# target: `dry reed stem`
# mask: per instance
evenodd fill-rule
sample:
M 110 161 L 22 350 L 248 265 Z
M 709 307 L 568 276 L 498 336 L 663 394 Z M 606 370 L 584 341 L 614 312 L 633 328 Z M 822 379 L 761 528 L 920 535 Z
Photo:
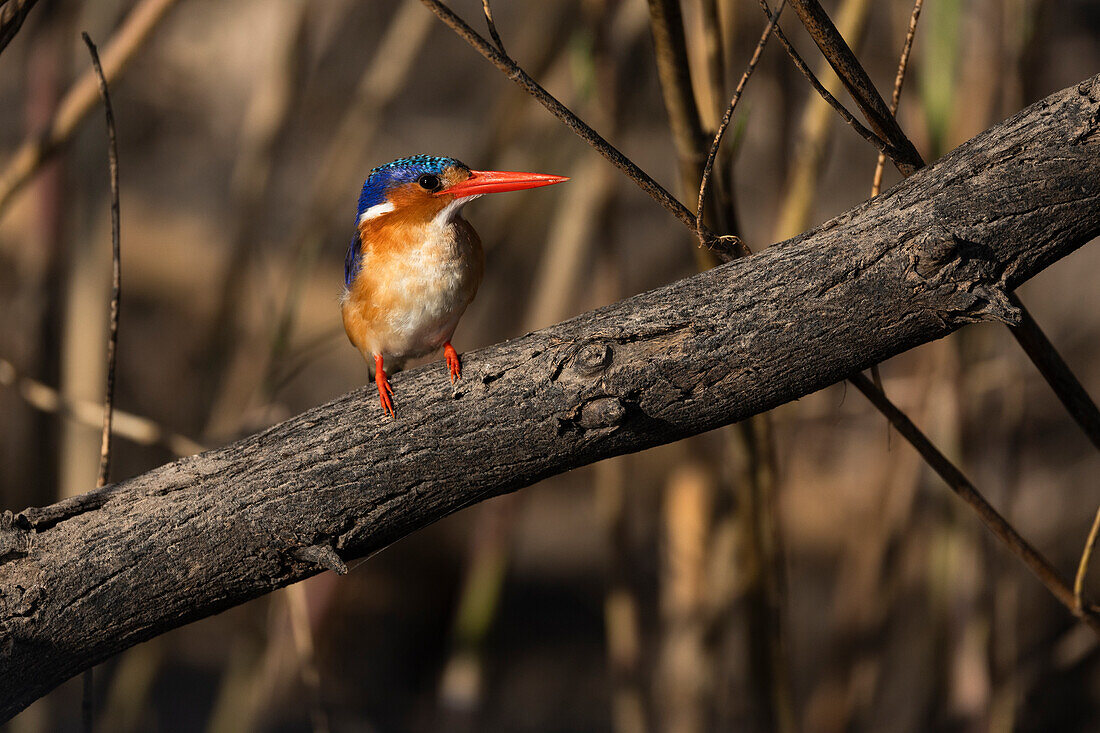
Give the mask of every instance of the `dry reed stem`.
M 696 191 L 702 175 L 710 137 L 702 128 L 700 102 L 696 99 L 688 55 L 688 47 L 679 0 L 648 0 L 649 25 L 654 46 L 656 68 L 679 166 L 680 194 L 688 198 Z M 723 196 L 724 188 L 715 187 L 718 193 L 706 225 L 724 234 L 737 234 L 732 200 L 727 196 Z M 711 251 L 697 246 L 694 250 L 697 268 L 704 270 L 719 264 L 720 260 Z M 724 98 L 725 90 L 720 88 L 717 93 Z M 740 255 L 749 253 L 745 249 Z
M 666 479 L 662 512 L 663 522 L 659 601 L 663 631 L 657 671 L 659 682 L 656 686 L 662 722 L 661 730 L 677 733 L 700 733 L 708 728 L 708 700 L 713 694 L 710 682 L 714 675 L 714 661 L 707 652 L 705 616 L 707 600 L 706 561 L 710 544 L 711 520 L 716 487 L 714 477 L 705 465 L 690 461 L 679 465 Z
M 1085 613 L 1085 606 L 1083 598 L 1083 588 L 1093 550 L 1100 532 L 1100 510 L 1098 508 L 1081 556 L 1075 578 L 1073 593 L 1077 614 Z
M 704 133 L 697 104 L 694 96 L 685 35 L 679 0 L 648 0 L 649 25 L 654 47 L 655 63 L 665 108 L 669 119 L 669 124 L 680 165 L 681 184 L 685 193 L 696 189 L 703 165 L 709 136 Z
M 0 216 L 14 196 L 48 160 L 68 142 L 92 109 L 98 98 L 98 81 L 95 73 L 89 70 L 71 86 L 59 104 L 56 112 L 43 133 L 29 135 L 0 172 Z M 104 77 L 108 83 L 113 83 L 136 53 L 141 49 L 161 20 L 177 0 L 144 0 L 131 11 L 118 30 L 107 43 L 102 56 Z
M 617 457 L 595 464 L 597 514 L 601 519 L 610 542 L 611 566 L 608 589 L 604 598 L 603 610 L 609 672 L 611 687 L 613 730 L 617 733 L 646 733 L 649 729 L 641 670 L 642 642 L 640 603 L 631 583 L 632 552 L 626 501 L 626 457 Z
M 700 246 L 705 246 L 705 232 L 702 225 L 706 195 L 718 150 L 746 84 L 753 73 L 768 41 L 777 25 L 778 19 L 788 0 L 780 0 L 775 11 L 770 17 L 727 107 L 710 148 L 703 170 L 699 189 L 695 221 L 695 228 L 700 241 Z
M 896 116 L 904 83 L 913 42 L 924 0 L 915 0 L 901 54 L 895 79 L 890 108 L 891 115 Z M 880 152 L 878 157 L 874 174 L 871 194 L 872 198 L 880 193 L 885 164 L 885 155 Z
M 0 357 L 0 385 L 12 389 L 30 406 L 44 413 L 58 415 L 84 426 L 101 428 L 103 420 L 103 404 L 92 400 L 68 397 L 40 381 L 22 375 L 9 360 Z M 112 432 L 114 436 L 124 438 L 139 445 L 160 447 L 180 457 L 196 454 L 206 449 L 203 445 L 187 437 L 170 431 L 151 419 L 114 408 L 113 413 Z
M 283 595 L 286 601 L 290 629 L 296 653 L 300 676 L 310 698 L 309 705 L 310 720 L 313 733 L 327 733 L 331 730 L 328 713 L 323 701 L 320 672 L 316 662 L 316 648 L 309 616 L 309 600 L 305 583 L 301 582 L 287 587 Z

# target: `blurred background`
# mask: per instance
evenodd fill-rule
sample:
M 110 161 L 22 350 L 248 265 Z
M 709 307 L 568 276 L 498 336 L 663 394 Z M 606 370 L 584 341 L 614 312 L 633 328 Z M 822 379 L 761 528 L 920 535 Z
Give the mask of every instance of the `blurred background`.
M 1100 730 L 1100 654 L 1096 640 L 1007 553 L 858 393 L 839 384 L 739 426 L 571 472 L 462 512 L 398 543 L 338 578 L 329 573 L 149 641 L 96 668 L 96 714 L 102 731 L 595 731 Z M 0 508 L 16 510 L 91 489 L 96 479 L 110 279 L 109 191 L 102 109 L 95 95 L 69 91 L 90 66 L 78 31 L 88 30 L 104 56 L 128 61 L 111 85 L 120 145 L 123 287 L 113 481 L 195 451 L 224 444 L 364 384 L 368 369 L 342 333 L 338 302 L 358 191 L 369 168 L 415 152 L 451 155 L 476 168 L 549 171 L 573 177 L 568 186 L 478 201 L 466 211 L 487 245 L 487 278 L 453 339 L 461 352 L 503 340 L 695 272 L 702 263 L 688 231 L 413 0 L 40 0 L 0 61 Z M 1030 540 L 1071 576 L 1100 499 L 1100 459 L 1003 326 L 983 323 L 884 363 L 884 388 Z M 1100 69 L 1100 6 L 1091 0 L 927 0 L 898 117 L 928 161 L 1025 106 Z M 645 0 L 499 0 L 494 13 L 507 51 L 546 87 L 692 207 L 690 166 L 670 129 Z M 720 163 L 724 222 L 757 250 L 839 214 L 870 196 L 876 153 L 819 101 L 775 42 L 747 87 Z M 765 23 L 753 0 L 681 0 L 682 15 L 698 129 L 710 135 Z M 1091 394 L 1100 397 L 1100 249 L 1086 246 L 1030 282 L 1019 293 Z M 908 0 L 832 0 L 823 3 L 888 99 L 913 3 Z M 71 681 L 18 715 L 6 731 L 79 730 L 80 680 Z M 782 25 L 813 68 L 823 67 L 816 49 L 789 10 Z M 28 150 L 52 124 L 65 140 L 40 166 Z M 451 6 L 480 31 L 481 2 L 453 0 Z M 900 179 L 888 165 L 884 188 Z

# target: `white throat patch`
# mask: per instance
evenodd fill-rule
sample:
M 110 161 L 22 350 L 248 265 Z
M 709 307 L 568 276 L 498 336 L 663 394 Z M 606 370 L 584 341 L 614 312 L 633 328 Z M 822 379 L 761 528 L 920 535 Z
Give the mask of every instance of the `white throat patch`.
M 433 224 L 440 227 L 445 227 L 458 217 L 463 207 L 470 202 L 480 197 L 482 193 L 454 199 L 436 214 L 433 220 Z

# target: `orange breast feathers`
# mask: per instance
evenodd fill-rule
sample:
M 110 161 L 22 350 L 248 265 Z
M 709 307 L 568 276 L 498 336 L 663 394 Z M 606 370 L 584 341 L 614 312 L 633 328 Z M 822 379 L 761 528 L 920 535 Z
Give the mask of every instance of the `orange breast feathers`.
M 461 204 L 441 198 L 427 199 L 399 189 L 391 193 L 389 201 L 394 207 L 360 221 L 361 259 L 356 277 L 345 292 L 342 305 L 343 322 L 347 336 L 370 364 L 374 355 L 384 355 L 387 367 L 400 367 L 405 359 L 426 355 L 440 348 L 449 341 L 463 313 L 475 295 L 483 274 L 484 260 L 480 241 L 475 231 L 460 215 Z

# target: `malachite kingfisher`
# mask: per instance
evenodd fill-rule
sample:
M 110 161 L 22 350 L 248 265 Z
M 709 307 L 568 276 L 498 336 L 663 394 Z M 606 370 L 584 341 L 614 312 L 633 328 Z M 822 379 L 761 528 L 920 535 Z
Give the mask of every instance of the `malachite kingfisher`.
M 341 303 L 345 332 L 370 366 L 373 362 L 375 380 L 383 412 L 394 418 L 393 392 L 385 369 L 399 370 L 407 359 L 424 356 L 442 347 L 452 383 L 460 377 L 460 360 L 450 341 L 460 319 L 477 292 L 484 270 L 484 256 L 479 236 L 462 215 L 464 205 L 485 194 L 546 186 L 568 180 L 561 176 L 533 173 L 472 170 L 455 158 L 415 155 L 374 168 L 366 178 L 358 202 L 356 229 L 345 258 L 345 286 Z

